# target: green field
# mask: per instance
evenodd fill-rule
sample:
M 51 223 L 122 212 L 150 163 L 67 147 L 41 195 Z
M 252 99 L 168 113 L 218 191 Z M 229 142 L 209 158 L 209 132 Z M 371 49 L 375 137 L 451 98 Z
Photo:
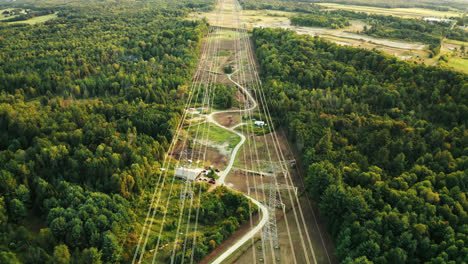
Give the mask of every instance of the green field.
M 217 56 L 229 56 L 230 55 L 230 51 L 229 51 L 223 50 L 225 51 L 221 51 L 217 53 Z
M 188 131 L 191 138 L 196 136 L 200 141 L 203 136 L 208 138 L 209 141 L 219 145 L 224 145 L 227 143 L 228 148 L 233 149 L 240 141 L 240 137 L 233 133 L 225 129 L 219 127 L 210 123 L 211 124 L 202 123 L 202 124 L 190 127 Z M 199 126 L 198 133 L 198 137 L 197 134 L 197 129 Z
M 32 25 L 34 24 L 46 22 L 46 21 L 57 18 L 57 13 L 56 13 L 48 15 L 35 17 L 27 20 L 21 21 L 9 22 L 9 24 L 14 24 L 23 23 Z
M 268 133 L 268 129 L 266 126 L 265 128 L 259 127 L 253 124 L 254 123 L 250 123 L 248 124 L 242 125 L 236 128 L 235 130 L 240 132 L 243 133 L 252 133 L 252 131 L 255 135 L 260 136 L 265 134 Z
M 461 58 L 457 57 L 454 57 L 449 59 L 448 63 L 444 64 L 450 67 L 452 67 L 456 70 L 466 73 L 468 73 L 468 59 Z
M 234 36 L 239 33 L 232 30 L 220 30 L 215 37 L 221 40 L 228 40 L 233 39 Z
M 362 6 L 356 5 L 352 5 L 329 3 L 317 3 L 317 5 L 324 6 L 331 9 L 340 9 L 359 12 L 373 13 L 377 14 L 398 16 L 403 17 L 424 17 L 428 16 L 445 17 L 456 17 L 462 15 L 456 12 L 450 11 L 440 11 L 428 9 L 420 8 L 385 8 Z
M 444 43 L 457 45 L 461 45 L 459 46 L 463 45 L 467 47 L 468 47 L 468 42 L 461 41 L 449 39 L 444 39 Z

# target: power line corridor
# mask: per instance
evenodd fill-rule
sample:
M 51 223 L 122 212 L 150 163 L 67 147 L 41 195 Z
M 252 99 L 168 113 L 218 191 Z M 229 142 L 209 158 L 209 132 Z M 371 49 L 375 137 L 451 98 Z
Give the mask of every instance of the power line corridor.
M 243 194 L 252 202 L 249 208 L 249 230 L 209 263 L 226 263 L 233 253 L 242 247 L 251 247 L 252 254 L 248 256 L 250 263 L 318 263 L 298 195 L 288 168 L 289 163 L 282 151 L 267 104 L 255 61 L 251 40 L 241 20 L 242 10 L 238 0 L 219 0 L 216 6 L 215 21 L 211 21 L 211 29 L 202 48 L 198 66 L 188 93 L 183 114 L 161 168 L 134 254 L 132 263 L 158 263 L 158 255 L 166 246 L 170 251 L 169 258 L 171 263 L 195 263 L 194 252 L 197 245 L 201 197 L 203 192 L 197 181 L 185 180 L 180 184 L 176 184 L 176 177 L 168 173 L 172 168 L 184 167 L 196 167 L 209 162 L 207 154 L 212 126 L 225 130 L 239 137 L 239 141 L 231 151 L 226 167 L 219 171 L 219 178 L 212 190 L 215 186 L 226 185 L 233 171 L 237 169 L 233 166 L 238 158 L 246 167 L 240 172 L 249 191 Z M 223 76 L 228 78 L 224 81 L 236 87 L 244 102 L 239 109 L 232 109 L 217 111 L 213 108 L 217 84 Z M 177 193 L 180 198 L 174 239 L 165 244 L 160 239 L 167 219 L 168 209 Z M 222 49 L 223 37 L 228 31 L 232 40 L 231 61 L 221 61 L 219 54 Z M 224 126 L 217 121 L 215 116 L 228 113 L 239 116 L 239 123 L 233 127 Z M 254 125 L 256 116 L 261 116 L 265 125 L 260 126 L 261 136 L 255 136 Z M 254 212 L 251 206 L 256 206 L 260 215 L 259 222 L 252 222 Z M 157 240 L 154 248 L 148 248 L 148 242 L 155 233 Z M 176 258 L 176 254 L 181 248 L 183 257 L 190 252 L 190 260 Z M 233 72 L 224 74 L 219 71 L 227 64 L 233 68 Z M 184 130 L 188 123 L 188 128 L 197 127 L 191 134 Z M 194 109 L 199 109 L 199 119 L 193 118 Z M 275 170 L 265 172 L 264 163 Z M 267 151 L 259 152 L 260 143 Z M 285 237 L 282 241 L 279 235 L 285 233 Z M 278 225 L 280 218 L 285 224 Z M 258 172 L 255 177 L 253 172 Z

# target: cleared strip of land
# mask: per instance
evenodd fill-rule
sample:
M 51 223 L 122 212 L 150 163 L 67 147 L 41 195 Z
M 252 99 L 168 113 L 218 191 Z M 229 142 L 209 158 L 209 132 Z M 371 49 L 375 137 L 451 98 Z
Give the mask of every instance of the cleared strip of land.
M 463 14 L 457 12 L 451 11 L 440 11 L 428 9 L 420 8 L 384 8 L 364 6 L 355 5 L 351 5 L 331 3 L 316 3 L 319 5 L 326 7 L 330 9 L 340 9 L 359 12 L 373 13 L 375 14 L 390 15 L 404 17 L 410 17 L 414 18 L 423 17 L 433 16 L 440 17 L 458 17 Z

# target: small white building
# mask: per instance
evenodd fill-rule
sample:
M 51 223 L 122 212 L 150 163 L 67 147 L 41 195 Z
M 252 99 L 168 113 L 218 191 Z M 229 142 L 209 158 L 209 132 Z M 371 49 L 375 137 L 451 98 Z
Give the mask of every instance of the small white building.
M 424 21 L 431 22 L 441 22 L 450 23 L 454 21 L 454 19 L 439 18 L 433 17 L 427 17 L 423 19 Z
M 259 127 L 265 126 L 265 122 L 263 121 L 254 121 L 254 124 Z
M 194 181 L 202 171 L 202 169 L 198 168 L 191 168 L 179 167 L 181 168 L 176 168 L 175 172 L 175 176 L 176 178 L 180 178 L 185 180 Z

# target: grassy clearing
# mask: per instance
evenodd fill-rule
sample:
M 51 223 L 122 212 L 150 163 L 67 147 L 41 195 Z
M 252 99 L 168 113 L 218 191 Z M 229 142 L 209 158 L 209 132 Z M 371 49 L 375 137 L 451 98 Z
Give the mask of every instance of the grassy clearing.
M 298 14 L 295 12 L 290 12 L 271 10 L 248 10 L 244 11 L 241 17 L 242 20 L 247 22 L 251 28 L 252 24 L 259 24 L 257 23 L 263 24 L 280 23 L 289 22 L 289 17 Z
M 468 47 L 468 42 L 464 42 L 446 39 L 444 39 L 440 52 L 438 55 L 430 59 L 427 54 L 424 56 L 420 56 L 419 62 L 423 62 L 428 65 L 435 65 L 433 66 L 439 65 L 443 67 L 449 68 L 452 70 L 461 72 L 468 73 L 468 59 L 467 55 L 460 51 L 462 46 Z
M 211 124 L 201 124 L 197 126 L 193 126 L 189 128 L 189 134 L 191 137 L 195 137 L 197 133 L 198 128 L 198 138 L 199 140 L 204 134 L 206 138 L 208 132 L 208 140 L 218 145 L 223 145 L 227 144 L 229 149 L 233 149 L 241 140 L 239 136 L 225 129 L 219 127 L 210 123 Z
M 53 13 L 55 14 L 51 14 L 42 16 L 35 17 L 27 20 L 21 21 L 10 22 L 7 24 L 18 24 L 20 23 L 34 25 L 32 24 L 43 23 L 49 20 L 57 18 L 57 13 Z
M 341 45 L 351 46 L 368 49 L 378 49 L 392 56 L 395 56 L 403 60 L 414 61 L 428 65 L 440 65 L 448 67 L 454 70 L 467 73 L 467 59 L 459 58 L 461 46 L 468 48 L 468 42 L 459 41 L 447 39 L 443 41 L 440 53 L 435 58 L 430 58 L 426 49 L 420 49 L 417 42 L 406 42 L 399 40 L 397 41 L 380 38 L 374 38 L 364 35 L 358 35 L 346 32 L 335 30 L 319 31 L 315 32 L 313 27 L 309 31 L 305 29 L 301 29 L 302 33 L 306 32 L 311 35 L 316 34 L 323 38 Z M 448 54 L 448 62 L 446 63 L 438 61 L 440 57 Z
M 232 30 L 220 30 L 217 35 L 214 36 L 214 38 L 216 38 L 220 40 L 232 40 L 236 34 L 238 33 Z
M 444 43 L 458 45 L 462 46 L 463 44 L 466 47 L 468 47 L 468 42 L 461 41 L 449 39 L 444 39 Z
M 371 13 L 386 15 L 390 15 L 404 17 L 424 17 L 428 16 L 447 17 L 456 17 L 461 16 L 461 13 L 450 11 L 438 11 L 429 9 L 419 8 L 385 8 L 362 6 L 356 5 L 352 5 L 329 3 L 316 3 L 320 5 L 327 7 L 331 9 L 340 9 L 352 11 Z
M 297 12 L 291 12 L 272 10 L 245 10 L 240 17 L 241 20 L 247 23 L 248 28 L 252 28 L 252 24 L 260 23 L 265 24 L 283 22 L 288 22 L 290 16 L 298 14 Z M 205 17 L 208 19 L 209 23 L 213 25 L 218 26 L 232 27 L 232 24 L 226 23 L 231 21 L 219 21 L 216 14 L 210 13 L 193 13 L 189 18 L 190 20 L 199 19 Z
M 260 136 L 265 134 L 268 133 L 268 128 L 264 127 L 265 128 L 259 127 L 251 123 L 236 127 L 238 128 L 234 129 L 240 132 L 247 133 L 247 132 L 249 133 L 253 132 L 255 135 Z
M 217 53 L 217 56 L 229 56 L 230 55 L 230 51 L 229 51 L 223 50 L 225 51 L 221 51 Z
M 269 160 L 268 150 L 268 146 L 265 142 L 264 137 L 247 137 L 246 142 L 242 146 L 239 151 L 239 153 L 236 158 L 234 163 L 234 167 L 244 168 L 259 171 L 265 171 L 263 172 L 271 171 L 270 167 L 263 163 L 258 164 L 257 160 Z M 245 151 L 245 157 L 243 156 Z
M 455 69 L 456 70 L 463 72 L 468 74 L 468 59 L 466 58 L 453 57 L 449 59 L 448 63 L 443 64 L 446 65 Z

